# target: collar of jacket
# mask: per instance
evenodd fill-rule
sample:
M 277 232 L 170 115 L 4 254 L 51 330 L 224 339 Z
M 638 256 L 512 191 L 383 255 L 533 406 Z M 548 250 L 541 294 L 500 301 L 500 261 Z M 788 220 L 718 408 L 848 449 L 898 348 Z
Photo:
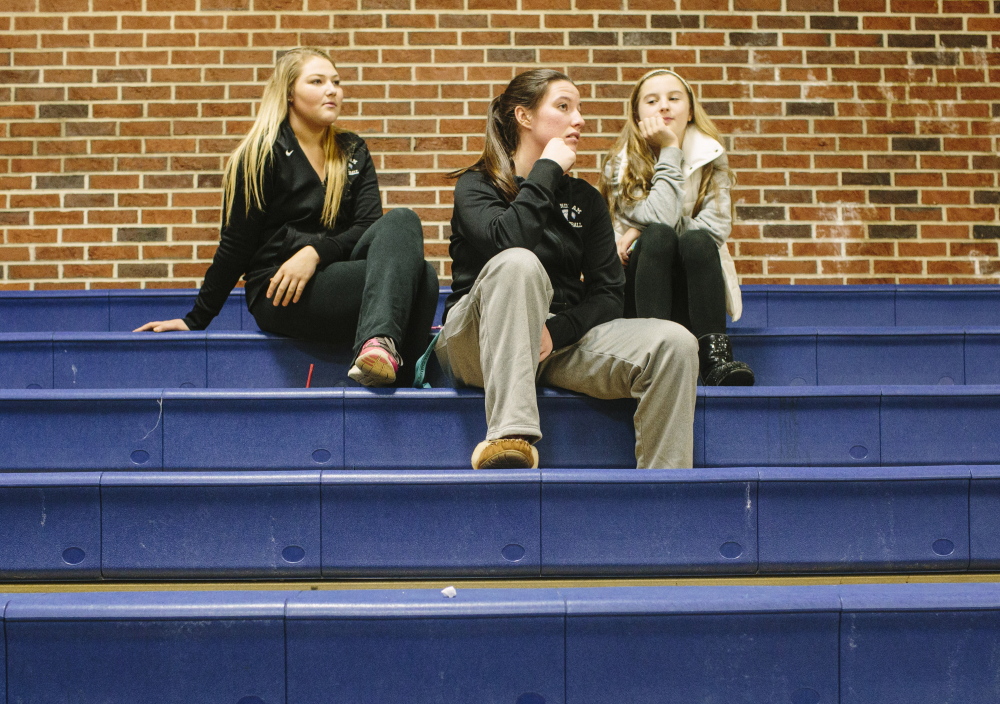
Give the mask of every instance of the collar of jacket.
M 287 117 L 282 123 L 279 129 L 278 134 L 274 143 L 287 152 L 300 149 L 300 145 Z M 354 133 L 343 131 L 338 133 L 341 137 L 338 138 L 339 144 L 346 149 L 348 159 L 355 153 L 360 142 L 359 138 Z
M 686 179 L 703 166 L 725 153 L 724 147 L 716 140 L 705 134 L 692 123 L 686 130 L 684 140 L 681 149 L 684 156 L 684 162 L 682 168 L 682 173 Z M 618 164 L 618 172 L 617 177 L 619 182 L 624 178 L 626 149 L 619 153 Z
M 278 146 L 285 150 L 295 150 L 299 149 L 299 144 L 287 118 L 282 123 L 279 129 L 275 142 Z
M 724 154 L 725 150 L 720 142 L 705 134 L 692 123 L 686 128 L 682 149 L 684 156 L 683 175 L 687 178 L 704 165 Z

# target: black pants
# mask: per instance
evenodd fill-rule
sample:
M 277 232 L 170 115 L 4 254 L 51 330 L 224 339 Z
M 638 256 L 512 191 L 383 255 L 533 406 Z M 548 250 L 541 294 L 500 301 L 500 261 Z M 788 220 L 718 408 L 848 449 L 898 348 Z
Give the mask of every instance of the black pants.
M 646 226 L 631 253 L 626 271 L 625 317 L 644 317 L 670 320 L 683 325 L 697 337 L 713 333 L 726 333 L 725 285 L 717 243 L 709 233 L 701 230 L 689 230 L 679 237 L 672 227 L 661 224 Z
M 384 336 L 394 339 L 405 364 L 400 371 L 399 384 L 406 384 L 412 377 L 414 363 L 426 348 L 439 294 L 437 276 L 432 266 L 424 260 L 422 231 L 419 218 L 409 209 L 396 209 L 386 214 L 368 229 L 353 250 L 348 261 L 335 262 L 317 271 L 307 284 L 299 301 L 286 307 L 276 306 L 262 294 L 249 296 L 256 299 L 250 310 L 262 330 L 298 338 L 353 345 L 353 354 L 357 355 L 364 342 L 375 336 Z M 261 285 L 266 293 L 267 280 Z

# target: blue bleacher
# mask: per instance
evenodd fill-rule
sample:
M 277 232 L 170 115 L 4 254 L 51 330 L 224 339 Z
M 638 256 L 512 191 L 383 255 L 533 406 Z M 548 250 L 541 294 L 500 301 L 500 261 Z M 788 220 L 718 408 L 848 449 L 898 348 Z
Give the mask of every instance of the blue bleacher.
M 471 450 L 485 435 L 482 391 L 467 389 L 330 389 L 233 389 L 0 390 L 0 435 L 11 440 L 0 448 L 0 467 L 7 471 L 387 468 L 467 468 Z M 707 467 L 758 466 L 879 466 L 995 463 L 1000 454 L 1000 386 L 872 386 L 699 388 L 695 427 L 695 465 Z M 544 389 L 538 395 L 544 437 L 538 445 L 544 467 L 625 468 L 634 465 L 631 400 L 601 401 L 564 391 Z
M 524 470 L 482 473 L 469 470 L 361 470 L 177 472 L 77 472 L 0 474 L 0 559 L 7 579 L 28 580 L 415 578 L 430 577 L 521 577 L 965 572 L 995 569 L 1000 559 L 996 543 L 1000 497 L 1000 466 L 946 466 L 880 468 L 802 467 L 675 470 Z
M 755 388 L 698 388 L 693 470 L 634 470 L 631 400 L 601 401 L 559 390 L 539 389 L 541 470 L 470 471 L 469 454 L 485 433 L 482 391 L 448 389 L 435 369 L 432 389 L 363 389 L 346 380 L 348 350 L 261 333 L 237 290 L 208 332 L 153 335 L 127 332 L 141 323 L 183 315 L 194 297 L 189 291 L 0 292 L 0 579 L 13 593 L 0 594 L 0 704 L 56 702 L 366 702 L 564 704 L 732 702 L 977 704 L 999 700 L 1000 583 L 1000 435 L 1000 287 L 870 286 L 851 287 L 747 286 L 744 317 L 730 328 L 735 350 L 758 372 Z M 390 589 L 371 580 L 429 580 L 423 589 Z M 686 586 L 652 586 L 660 576 Z M 454 599 L 439 590 L 450 582 L 458 588 Z M 303 389 L 311 363 L 314 389 Z M 692 587 L 685 577 L 714 578 Z
M 18 594 L 4 596 L 7 701 L 22 703 L 72 701 L 81 704 L 114 701 L 235 702 L 239 704 L 298 702 L 513 702 L 517 704 L 605 704 L 611 701 L 651 704 L 700 701 L 883 704 L 986 703 L 1000 697 L 1000 670 L 994 666 L 1000 626 L 1000 584 L 868 584 L 794 587 L 701 586 L 502 589 L 458 588 L 452 599 L 435 589 L 401 590 L 253 591 Z
M 0 388 L 112 389 L 117 388 L 304 388 L 313 364 L 312 387 L 358 386 L 347 378 L 351 350 L 258 332 L 209 332 L 162 333 L 158 334 L 118 332 L 0 333 Z M 818 386 L 899 384 L 918 385 L 1000 384 L 1000 371 L 994 361 L 1000 349 L 1000 328 L 891 327 L 813 328 L 736 328 L 731 336 L 739 357 L 752 366 L 760 386 Z M 448 384 L 433 364 L 429 380 L 435 387 Z
M 786 286 L 774 285 L 749 285 L 742 287 L 744 311 L 734 327 L 765 328 L 769 327 L 942 326 L 1000 327 L 1000 287 L 992 285 L 941 286 L 931 285 Z M 190 310 L 197 290 L 179 289 L 127 290 L 0 292 L 0 332 L 109 331 L 129 331 L 150 320 L 178 318 Z M 254 320 L 246 310 L 243 289 L 234 289 L 218 318 L 211 325 L 212 330 L 258 330 Z M 437 318 L 439 322 L 444 300 L 451 289 L 441 288 Z

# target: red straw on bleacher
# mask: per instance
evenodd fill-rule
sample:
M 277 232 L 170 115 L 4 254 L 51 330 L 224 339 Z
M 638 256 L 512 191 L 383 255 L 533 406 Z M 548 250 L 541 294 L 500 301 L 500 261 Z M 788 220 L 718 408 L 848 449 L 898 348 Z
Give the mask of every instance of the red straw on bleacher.
M 310 364 L 306 382 L 305 388 L 311 388 L 311 381 L 314 369 L 314 364 Z

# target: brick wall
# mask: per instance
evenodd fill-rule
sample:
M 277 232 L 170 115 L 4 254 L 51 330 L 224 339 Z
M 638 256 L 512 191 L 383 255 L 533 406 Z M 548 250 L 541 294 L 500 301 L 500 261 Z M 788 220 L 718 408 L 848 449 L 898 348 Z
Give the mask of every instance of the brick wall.
M 650 66 L 671 66 L 689 78 L 730 143 L 732 165 L 738 173 L 737 224 L 730 245 L 745 283 L 996 283 L 1000 279 L 999 158 L 1000 103 L 1000 2 L 980 0 L 5 0 L 0 30 L 0 289 L 196 286 L 212 257 L 218 232 L 221 172 L 225 157 L 248 127 L 277 50 L 304 43 L 331 47 L 347 86 L 343 125 L 366 136 L 376 156 L 386 205 L 414 207 L 425 222 L 426 250 L 447 282 L 447 242 L 452 186 L 442 172 L 467 164 L 479 152 L 486 102 L 518 71 L 541 65 L 564 69 L 580 84 L 588 123 L 576 173 L 594 182 L 600 157 L 620 128 L 630 83 Z

